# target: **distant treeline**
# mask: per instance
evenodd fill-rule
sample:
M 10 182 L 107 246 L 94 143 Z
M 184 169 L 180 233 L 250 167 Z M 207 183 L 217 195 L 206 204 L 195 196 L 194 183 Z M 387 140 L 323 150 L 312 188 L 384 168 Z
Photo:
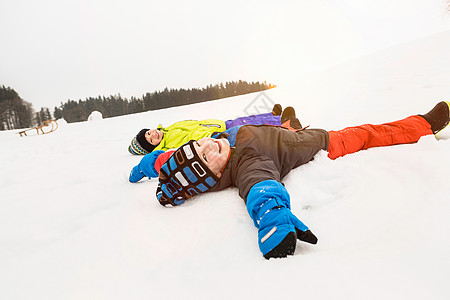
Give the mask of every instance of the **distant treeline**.
M 17 92 L 10 87 L 0 86 L 0 130 L 7 130 L 32 127 L 40 124 L 44 121 L 52 118 L 57 119 L 64 118 L 68 123 L 73 122 L 86 121 L 93 110 L 101 112 L 104 118 L 112 117 L 134 113 L 202 102 L 255 92 L 269 89 L 275 87 L 275 85 L 257 82 L 250 83 L 241 80 L 236 82 L 234 81 L 214 85 L 210 85 L 204 88 L 182 89 L 167 89 L 151 93 L 147 93 L 140 98 L 131 97 L 131 99 L 124 98 L 118 95 L 92 97 L 77 101 L 69 100 L 58 107 L 54 107 L 53 117 L 48 108 L 42 107 L 38 113 L 34 111 L 32 104 L 20 98 Z
M 41 124 L 44 121 L 52 118 L 48 108 L 41 108 L 40 112 L 35 113 L 32 104 L 22 99 L 14 89 L 2 85 L 0 88 L 0 130 L 9 130 L 13 129 L 26 128 Z
M 236 82 L 235 81 L 211 85 L 204 88 L 182 89 L 169 89 L 167 88 L 162 91 L 158 91 L 151 93 L 147 93 L 140 98 L 131 97 L 129 100 L 120 95 L 102 96 L 94 98 L 90 97 L 85 100 L 74 101 L 70 100 L 65 103 L 61 103 L 61 107 L 55 107 L 54 112 L 55 119 L 63 118 L 68 122 L 77 122 L 86 120 L 92 111 L 100 111 L 105 118 L 165 108 L 196 103 L 260 91 L 269 89 L 276 86 L 271 84 L 255 82 L 249 83 L 241 80 Z

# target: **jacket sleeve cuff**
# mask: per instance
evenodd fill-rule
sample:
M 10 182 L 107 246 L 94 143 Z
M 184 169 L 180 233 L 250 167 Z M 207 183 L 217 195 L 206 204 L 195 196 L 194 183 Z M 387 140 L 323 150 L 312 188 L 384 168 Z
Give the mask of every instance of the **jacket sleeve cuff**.
M 156 150 L 146 155 L 142 158 L 140 164 L 139 162 L 140 169 L 144 174 L 146 176 L 150 178 L 160 177 L 159 176 L 159 172 L 155 169 L 155 164 L 158 158 L 161 154 L 165 154 L 163 150 Z
M 265 180 L 256 184 L 251 188 L 249 193 L 247 197 L 247 203 L 246 201 L 247 210 L 254 222 L 256 227 L 258 227 L 258 221 L 265 212 L 275 207 L 284 207 L 290 209 L 290 197 L 285 187 L 279 182 L 275 180 Z

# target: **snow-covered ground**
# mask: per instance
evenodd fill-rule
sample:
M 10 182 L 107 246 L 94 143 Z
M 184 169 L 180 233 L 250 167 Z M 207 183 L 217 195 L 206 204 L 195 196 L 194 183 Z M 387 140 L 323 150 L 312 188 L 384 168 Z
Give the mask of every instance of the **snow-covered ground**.
M 292 171 L 284 180 L 291 197 L 293 211 L 320 238 L 317 246 L 298 242 L 295 255 L 285 259 L 265 260 L 258 249 L 257 232 L 236 189 L 230 188 L 221 192 L 201 195 L 179 207 L 171 209 L 162 207 L 155 199 L 156 179 L 133 184 L 127 181 L 128 172 L 141 159 L 126 152 L 131 138 L 143 127 L 155 127 L 160 123 L 167 125 L 179 120 L 215 118 L 228 119 L 259 111 L 264 113 L 274 103 L 294 106 L 303 124 L 331 130 L 364 123 L 381 123 L 428 111 L 440 100 L 450 100 L 450 31 L 382 51 L 307 77 L 292 76 L 292 81 L 269 91 L 210 102 L 89 122 L 61 124 L 57 131 L 46 135 L 21 137 L 13 132 L 0 132 L 0 299 L 7 299 L 360 299 L 450 299 L 450 157 L 450 140 L 437 140 L 432 136 L 424 137 L 416 144 L 372 149 L 330 161 L 322 151 L 313 162 Z

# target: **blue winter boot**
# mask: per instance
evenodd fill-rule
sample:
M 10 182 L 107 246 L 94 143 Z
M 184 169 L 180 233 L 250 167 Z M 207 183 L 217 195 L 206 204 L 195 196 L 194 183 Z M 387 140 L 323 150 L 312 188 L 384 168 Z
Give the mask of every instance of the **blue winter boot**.
M 300 221 L 297 217 L 293 215 L 290 209 L 290 198 L 284 186 L 280 183 L 274 180 L 267 180 L 254 185 L 247 196 L 247 209 L 255 224 L 258 229 L 258 243 L 261 251 L 266 259 L 281 257 L 285 257 L 288 255 L 293 255 L 295 251 L 297 239 L 313 244 L 317 244 L 317 239 L 307 226 Z

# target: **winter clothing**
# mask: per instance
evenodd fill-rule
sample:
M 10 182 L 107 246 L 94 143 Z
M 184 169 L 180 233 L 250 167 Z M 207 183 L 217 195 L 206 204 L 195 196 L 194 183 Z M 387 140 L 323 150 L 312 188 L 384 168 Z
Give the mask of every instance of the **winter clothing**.
M 308 236 L 312 239 L 305 240 L 313 244 L 317 243 L 317 239 L 308 228 L 308 227 L 299 220 L 290 210 L 290 197 L 285 187 L 279 182 L 275 180 L 265 180 L 256 184 L 251 188 L 247 198 L 247 210 L 258 230 L 258 242 L 260 250 L 266 258 L 275 257 L 283 257 L 294 252 L 295 248 L 296 232 L 299 231 L 298 237 Z M 277 253 L 268 254 L 282 242 L 291 231 L 294 244 L 289 246 L 283 251 L 276 251 Z
M 169 150 L 165 152 L 162 150 L 157 150 L 147 154 L 143 157 L 138 165 L 134 167 L 130 173 L 129 178 L 130 183 L 136 183 L 144 177 L 153 178 L 159 177 L 159 173 L 162 166 L 176 150 Z
M 450 102 L 446 101 L 442 101 L 437 104 L 431 111 L 424 115 L 420 115 L 429 123 L 430 123 L 432 132 L 436 135 L 438 133 L 448 126 L 450 119 L 449 121 L 450 107 Z
M 130 146 L 129 145 L 128 150 L 131 154 L 140 155 L 144 155 L 150 152 L 154 149 L 154 146 L 149 143 L 145 138 L 145 133 L 150 129 L 142 129 L 132 140 Z
M 143 148 L 147 151 L 150 152 L 155 148 L 155 146 L 151 144 L 146 140 L 145 136 L 146 132 L 150 129 L 143 129 L 137 134 L 136 139 L 142 147 Z
M 226 126 L 226 130 L 236 126 L 245 125 L 275 125 L 280 126 L 281 124 L 280 120 L 280 116 L 274 116 L 273 113 L 264 113 L 266 114 L 253 115 L 225 121 Z
M 281 117 L 281 123 L 285 123 L 287 121 L 291 119 L 296 118 L 296 114 L 294 108 L 290 106 L 287 106 L 283 111 Z
M 137 139 L 137 137 L 134 137 L 131 142 L 131 143 L 128 148 L 128 150 L 131 154 L 138 155 L 144 155 L 148 153 L 148 151 L 143 148 L 140 144 Z
M 169 127 L 160 129 L 164 134 L 163 138 L 159 145 L 154 150 L 166 150 L 176 148 L 191 140 L 198 140 L 204 137 L 210 137 L 213 133 L 217 132 L 221 132 L 226 129 L 224 121 L 219 120 L 210 119 L 201 121 L 193 120 L 181 121 L 173 124 Z
M 219 183 L 211 190 L 220 190 L 232 185 L 238 187 L 240 196 L 247 202 L 247 196 L 252 186 L 259 182 L 266 180 L 274 180 L 279 181 L 293 169 L 312 160 L 317 152 L 328 149 L 328 135 L 327 131 L 320 129 L 311 129 L 295 132 L 289 130 L 281 127 L 273 126 L 260 125 L 258 126 L 246 126 L 236 127 L 226 131 L 229 135 L 228 140 L 231 146 L 231 156 L 223 172 Z
M 421 137 L 432 133 L 430 124 L 421 116 L 411 116 L 402 120 L 378 125 L 373 125 L 369 124 L 347 128 L 337 131 L 329 131 L 330 141 L 328 152 L 328 157 L 333 159 L 362 150 L 375 147 L 412 143 L 417 142 Z
M 145 133 L 150 129 L 142 129 L 133 139 L 130 146 L 129 146 L 128 150 L 131 154 L 140 155 L 144 155 L 152 151 L 155 147 L 146 140 L 145 135 Z
M 164 154 L 164 151 L 160 150 L 159 150 L 151 152 L 143 157 L 138 165 L 133 168 L 130 174 L 129 179 L 130 182 L 135 183 L 142 179 L 145 175 L 146 176 L 150 178 L 159 176 L 159 172 L 155 170 L 155 163 L 157 159 L 158 159 L 160 155 Z
M 272 115 L 276 116 L 280 116 L 282 113 L 282 106 L 279 104 L 275 104 L 272 110 Z

